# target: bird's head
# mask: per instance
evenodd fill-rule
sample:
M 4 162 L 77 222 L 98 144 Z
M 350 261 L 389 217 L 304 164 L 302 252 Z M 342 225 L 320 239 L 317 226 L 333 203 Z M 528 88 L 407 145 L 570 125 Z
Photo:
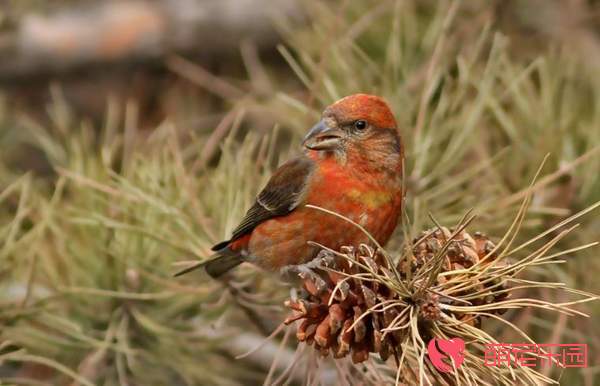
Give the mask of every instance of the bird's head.
M 313 151 L 333 156 L 341 162 L 345 163 L 354 161 L 377 168 L 396 169 L 401 168 L 402 158 L 402 144 L 398 131 L 396 121 L 387 103 L 381 98 L 377 96 L 364 94 L 354 94 L 341 99 L 325 109 L 321 119 L 309 132 L 304 139 L 303 146 L 309 151 Z

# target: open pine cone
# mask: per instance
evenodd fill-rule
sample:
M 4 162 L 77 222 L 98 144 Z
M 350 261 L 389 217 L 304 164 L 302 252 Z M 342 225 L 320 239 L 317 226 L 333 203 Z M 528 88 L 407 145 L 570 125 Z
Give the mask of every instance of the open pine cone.
M 442 272 L 463 270 L 479 263 L 482 270 L 488 265 L 495 263 L 497 256 L 493 242 L 486 236 L 480 232 L 476 232 L 472 235 L 463 230 L 452 239 L 445 253 L 445 260 Z M 447 240 L 451 239 L 452 231 L 443 227 L 440 229 L 436 229 L 423 232 L 413 240 L 413 251 L 410 269 L 414 271 L 420 268 L 433 258 L 443 247 Z M 485 290 L 493 288 L 495 292 L 505 289 L 504 285 L 500 282 L 501 278 L 496 278 L 487 282 L 481 282 L 485 279 L 490 280 L 489 275 L 485 275 L 479 278 L 468 277 L 467 279 L 474 288 L 452 295 L 456 297 L 467 296 L 475 292 L 482 294 L 470 300 L 471 305 L 477 305 L 500 302 L 508 297 L 508 292 L 501 292 L 497 294 Z M 465 320 L 474 325 L 480 325 L 481 319 L 467 320 L 459 315 L 459 318 Z M 442 284 L 448 279 L 439 275 L 435 284 Z M 406 265 L 406 259 L 402 262 Z
M 424 232 L 413 241 L 412 253 L 393 269 L 389 268 L 387 261 L 382 254 L 365 245 L 361 245 L 357 251 L 352 248 L 343 248 L 340 254 L 331 254 L 322 260 L 323 264 L 313 269 L 314 275 L 302 275 L 303 290 L 299 299 L 288 300 L 285 305 L 293 310 L 293 315 L 284 320 L 287 325 L 297 321 L 297 340 L 313 345 L 324 357 L 330 353 L 337 359 L 350 354 L 354 364 L 368 360 L 369 353 L 378 353 L 384 362 L 391 354 L 398 360 L 401 348 L 402 330 L 385 330 L 406 307 L 416 307 L 420 321 L 425 325 L 439 319 L 441 314 L 440 302 L 453 303 L 452 299 L 432 291 L 421 291 L 419 297 L 404 299 L 387 285 L 400 277 L 403 282 L 408 274 L 412 275 L 437 256 L 448 242 L 440 272 L 463 270 L 479 263 L 482 268 L 493 262 L 497 255 L 493 253 L 494 245 L 484 234 L 476 233 L 472 236 L 463 230 L 450 241 L 451 231 L 445 228 Z M 474 280 L 468 294 L 478 293 L 470 303 L 481 304 L 503 300 L 506 291 L 496 296 L 485 288 L 491 287 L 497 292 L 502 283 L 491 281 L 482 283 L 465 275 L 466 280 Z M 471 324 L 479 324 L 481 320 L 469 320 L 463 315 L 456 315 L 457 318 Z M 438 286 L 447 278 L 439 275 L 431 288 Z

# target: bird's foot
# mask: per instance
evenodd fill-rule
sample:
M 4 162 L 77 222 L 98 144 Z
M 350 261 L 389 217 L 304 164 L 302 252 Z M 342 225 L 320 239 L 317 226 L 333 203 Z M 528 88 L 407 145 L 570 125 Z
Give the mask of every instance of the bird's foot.
M 304 281 L 310 281 L 314 285 L 316 293 L 319 294 L 323 293 L 328 287 L 326 282 L 314 269 L 318 267 L 318 265 L 311 265 L 312 261 L 311 263 L 296 265 L 292 265 L 284 267 L 281 270 L 282 275 L 289 278 L 298 277 Z
M 332 266 L 335 260 L 335 255 L 331 252 L 327 250 L 320 250 L 315 258 L 307 263 L 303 264 L 305 266 L 311 269 L 317 269 L 323 267 L 327 267 Z

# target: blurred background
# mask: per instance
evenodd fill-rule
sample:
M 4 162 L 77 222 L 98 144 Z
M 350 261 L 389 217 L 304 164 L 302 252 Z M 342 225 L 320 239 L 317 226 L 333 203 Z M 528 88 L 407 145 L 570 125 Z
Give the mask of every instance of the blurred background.
M 341 384 L 332 362 L 324 362 L 315 378 L 306 379 L 294 339 L 273 338 L 251 355 L 235 358 L 256 346 L 286 316 L 281 304 L 290 290 L 278 279 L 244 266 L 227 289 L 199 274 L 173 280 L 174 262 L 207 257 L 211 245 L 227 236 L 279 162 L 298 152 L 300 138 L 329 103 L 353 92 L 377 93 L 389 101 L 399 121 L 407 153 L 407 216 L 411 233 L 433 226 L 428 214 L 450 227 L 471 208 L 479 216 L 470 227 L 499 239 L 509 227 L 544 157 L 549 156 L 535 185 L 532 205 L 516 242 L 523 242 L 600 200 L 600 2 L 595 0 L 399 1 L 235 0 L 75 1 L 3 0 L 0 4 L 0 383 L 35 385 L 98 385 Z M 570 318 L 540 311 L 509 312 L 504 317 L 539 342 L 589 343 L 588 369 L 540 370 L 567 385 L 592 385 L 599 383 L 600 309 L 597 302 L 577 307 L 591 317 Z M 600 220 L 596 209 L 579 220 L 581 225 L 556 247 L 568 251 L 561 266 L 532 268 L 524 277 L 548 280 L 598 294 L 599 247 L 576 251 L 579 246 L 600 241 Z M 491 320 L 483 328 L 500 341 L 521 342 L 523 338 Z M 543 289 L 525 295 L 558 302 L 566 301 L 565 294 Z M 370 368 L 356 384 L 377 384 L 377 368 Z M 404 235 L 399 231 L 387 250 L 398 254 Z

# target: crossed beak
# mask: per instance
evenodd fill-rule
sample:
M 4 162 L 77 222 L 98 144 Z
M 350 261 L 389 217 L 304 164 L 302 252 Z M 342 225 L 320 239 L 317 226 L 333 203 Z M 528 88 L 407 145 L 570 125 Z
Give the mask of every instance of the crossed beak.
M 343 133 L 340 129 L 328 127 L 324 120 L 320 120 L 315 126 L 314 125 L 305 137 L 303 141 L 303 146 L 311 150 L 333 150 L 339 146 L 343 138 Z

